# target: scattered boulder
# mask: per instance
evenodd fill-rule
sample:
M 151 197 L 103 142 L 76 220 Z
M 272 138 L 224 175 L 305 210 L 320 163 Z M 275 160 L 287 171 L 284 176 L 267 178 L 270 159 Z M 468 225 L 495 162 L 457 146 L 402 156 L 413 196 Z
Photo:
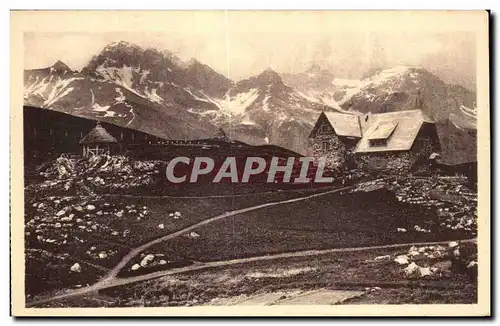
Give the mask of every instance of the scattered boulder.
M 164 227 L 164 224 L 160 224 L 159 223 L 158 228 L 163 229 L 164 229 L 165 225 Z
M 89 203 L 86 207 L 87 210 L 91 211 L 95 209 L 95 206 L 90 204 Z
M 407 266 L 404 270 L 405 274 L 408 276 L 412 276 L 418 273 L 419 275 L 420 273 L 420 266 L 419 266 L 413 262 Z
M 399 255 L 399 257 L 398 255 L 394 261 L 400 265 L 405 265 L 409 264 L 409 260 L 408 256 L 404 255 Z
M 79 263 L 76 263 L 74 264 L 70 267 L 70 269 L 73 273 L 74 272 L 80 273 L 81 271 L 81 267 Z
M 377 261 L 382 260 L 390 260 L 391 258 L 391 256 L 389 255 L 385 255 L 381 256 L 378 256 L 373 259 Z
M 155 256 L 153 254 L 149 254 L 145 256 L 142 260 L 140 264 L 142 267 L 146 267 L 150 262 L 154 260 Z
M 136 270 L 140 269 L 141 266 L 138 264 L 134 264 L 131 268 L 132 271 L 136 271 Z
M 432 275 L 431 269 L 428 267 L 420 267 L 420 275 L 421 277 L 428 276 Z
M 190 232 L 188 236 L 190 238 L 194 238 L 192 239 L 196 238 L 199 238 L 200 236 L 200 235 L 193 231 L 194 232 Z
M 475 261 L 471 261 L 467 266 L 467 268 L 472 268 L 477 266 L 477 262 Z

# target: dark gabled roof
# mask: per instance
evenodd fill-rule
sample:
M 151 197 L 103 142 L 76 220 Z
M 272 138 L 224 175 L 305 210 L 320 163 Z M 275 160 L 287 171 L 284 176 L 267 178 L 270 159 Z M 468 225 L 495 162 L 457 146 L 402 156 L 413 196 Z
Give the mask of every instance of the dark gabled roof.
M 85 136 L 81 139 L 79 143 L 81 144 L 102 143 L 118 143 L 117 139 L 110 134 L 108 132 L 105 128 L 101 126 L 100 122 L 97 122 L 97 125 Z

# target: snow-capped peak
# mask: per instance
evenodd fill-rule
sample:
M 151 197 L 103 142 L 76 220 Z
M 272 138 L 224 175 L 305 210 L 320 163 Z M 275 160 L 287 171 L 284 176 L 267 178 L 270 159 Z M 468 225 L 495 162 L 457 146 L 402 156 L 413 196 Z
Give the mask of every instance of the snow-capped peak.
M 113 42 L 107 45 L 104 49 L 105 50 L 112 50 L 116 48 L 124 49 L 125 48 L 136 49 L 141 50 L 143 49 L 139 46 L 135 44 L 125 41 L 122 40 L 122 41 Z

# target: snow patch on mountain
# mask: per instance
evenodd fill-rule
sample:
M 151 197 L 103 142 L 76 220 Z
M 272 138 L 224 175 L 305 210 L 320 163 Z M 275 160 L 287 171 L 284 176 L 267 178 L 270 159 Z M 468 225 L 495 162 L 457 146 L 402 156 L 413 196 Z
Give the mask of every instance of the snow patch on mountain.
M 101 105 L 97 103 L 95 103 L 92 105 L 92 109 L 95 111 L 99 112 L 103 112 L 107 111 L 110 107 L 110 105 Z
M 257 125 L 257 123 L 250 118 L 248 114 L 245 114 L 243 118 L 240 123 L 240 124 L 245 125 Z
M 149 76 L 150 70 L 143 70 L 141 71 L 140 72 L 141 76 L 140 79 L 140 83 L 143 84 L 147 79 L 148 74 Z
M 109 110 L 108 109 L 105 113 L 104 117 L 114 117 L 116 116 L 116 112 Z
M 157 90 L 155 89 L 148 90 L 148 88 L 147 87 L 144 91 L 145 94 L 148 99 L 153 102 L 157 103 L 161 103 L 163 102 L 163 98 L 162 98 L 157 94 Z
M 133 75 L 134 69 L 129 66 L 124 66 L 120 68 L 112 67 L 104 67 L 103 65 L 99 65 L 96 69 L 96 72 L 105 80 L 116 84 L 121 86 L 135 94 L 141 97 L 145 97 L 137 91 L 133 88 Z
M 188 87 L 183 89 L 188 92 L 193 98 L 199 101 L 210 103 L 212 103 L 217 104 L 211 100 L 207 95 L 201 92 L 199 93 L 205 97 L 202 98 L 197 95 Z
M 65 80 L 61 80 L 56 83 L 53 87 L 50 93 L 44 103 L 43 102 L 44 107 L 48 107 L 71 92 L 75 89 L 72 87 L 68 87 L 71 83 L 77 80 L 81 80 L 84 78 L 74 77 L 74 78 L 70 78 Z
M 127 103 L 125 103 L 125 105 L 128 109 L 129 107 L 129 112 L 132 116 L 132 117 L 128 123 L 125 125 L 128 126 L 132 123 L 136 116 L 134 110 L 134 108 Z
M 247 107 L 248 107 L 258 98 L 259 94 L 259 90 L 254 88 L 247 91 L 249 92 L 239 93 L 235 96 L 231 97 L 228 95 L 221 101 L 219 102 L 219 106 L 224 110 L 234 115 L 239 115 L 244 113 Z
M 47 87 L 51 84 L 53 76 L 51 75 L 48 77 L 46 77 L 40 80 L 39 76 L 35 77 L 33 82 L 32 82 L 33 78 L 31 75 L 28 81 L 33 83 L 28 86 L 29 87 L 25 87 L 24 92 L 24 96 L 25 98 L 30 95 L 33 94 L 41 96 L 42 98 L 46 98 L 45 97 L 44 93 L 47 91 Z
M 267 94 L 264 99 L 263 102 L 262 109 L 266 112 L 270 111 L 269 110 L 269 102 L 270 96 L 271 95 Z
M 123 93 L 121 89 L 117 87 L 116 89 L 115 87 L 115 91 L 119 94 L 118 95 L 115 99 L 116 102 L 119 103 L 123 102 L 127 99 L 126 98 Z

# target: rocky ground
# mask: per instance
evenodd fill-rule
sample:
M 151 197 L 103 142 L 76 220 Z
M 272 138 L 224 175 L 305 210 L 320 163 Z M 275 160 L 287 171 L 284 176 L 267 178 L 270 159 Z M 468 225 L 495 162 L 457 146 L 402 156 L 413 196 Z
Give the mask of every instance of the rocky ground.
M 467 181 L 465 177 L 435 177 L 423 178 L 410 177 L 400 178 L 394 178 L 375 180 L 353 189 L 352 192 L 367 192 L 382 188 L 386 188 L 394 193 L 398 201 L 429 209 L 437 214 L 439 218 L 438 221 L 430 220 L 425 222 L 421 225 L 414 225 L 411 230 L 404 228 L 399 229 L 398 232 L 420 232 L 425 233 L 438 232 L 442 233 L 451 232 L 457 232 L 472 237 L 477 236 L 477 192 L 470 190 L 467 186 Z
M 47 306 L 54 307 L 62 306 L 85 307 L 105 306 L 109 307 L 138 306 L 154 307 L 163 306 L 234 305 L 249 305 L 316 304 L 442 304 L 473 303 L 477 301 L 477 283 L 476 244 L 472 242 L 446 242 L 440 245 L 414 246 L 333 253 L 323 255 L 259 261 L 248 263 L 211 268 L 175 274 L 104 290 L 84 297 L 79 297 L 53 302 Z
M 144 161 L 132 160 L 125 156 L 110 156 L 104 155 L 94 156 L 88 159 L 77 157 L 68 157 L 62 155 L 54 161 L 48 162 L 37 167 L 35 172 L 27 175 L 27 185 L 25 191 L 32 197 L 38 197 L 60 195 L 75 195 L 86 196 L 98 193 L 128 193 L 154 187 L 155 183 L 161 182 L 160 173 L 162 161 Z

